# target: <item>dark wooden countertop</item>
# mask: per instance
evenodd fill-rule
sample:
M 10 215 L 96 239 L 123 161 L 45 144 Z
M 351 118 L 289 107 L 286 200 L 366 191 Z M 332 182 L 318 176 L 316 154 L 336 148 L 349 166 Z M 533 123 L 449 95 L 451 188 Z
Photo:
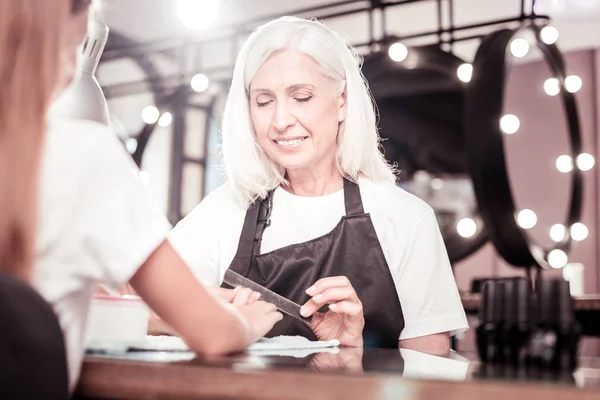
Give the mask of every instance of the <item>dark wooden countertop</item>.
M 600 399 L 600 360 L 592 359 L 585 361 L 575 373 L 552 374 L 534 374 L 536 378 L 520 376 L 520 382 L 505 377 L 514 375 L 495 372 L 497 377 L 491 378 L 489 367 L 483 372 L 478 362 L 469 362 L 463 378 L 451 372 L 450 380 L 430 374 L 428 380 L 403 377 L 414 369 L 414 354 L 402 357 L 397 349 L 365 349 L 364 354 L 357 354 L 355 349 L 341 349 L 338 354 L 320 353 L 298 358 L 287 356 L 242 355 L 211 359 L 173 359 L 178 355 L 163 353 L 130 353 L 121 357 L 89 356 L 85 359 L 76 399 L 254 399 L 275 400 L 315 399 L 408 399 L 412 400 L 429 399 L 459 400 L 484 399 L 488 400 L 533 398 L 547 400 L 571 399 L 584 400 Z M 424 357 L 426 375 L 437 368 L 443 375 L 454 368 L 453 360 L 440 358 L 440 363 Z M 460 373 L 461 364 L 456 364 Z

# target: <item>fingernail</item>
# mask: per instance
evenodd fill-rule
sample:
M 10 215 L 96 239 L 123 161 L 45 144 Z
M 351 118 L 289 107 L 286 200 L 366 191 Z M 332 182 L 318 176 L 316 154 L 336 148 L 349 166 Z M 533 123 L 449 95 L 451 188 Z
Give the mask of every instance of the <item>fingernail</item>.
M 318 302 L 319 301 L 323 298 L 323 295 L 321 294 L 319 294 L 315 296 L 314 295 L 313 300 Z
M 257 292 L 255 292 L 254 295 L 256 299 L 260 299 L 261 295 L 261 293 Z
M 335 311 L 336 311 L 338 307 L 337 304 L 331 304 L 328 306 L 330 310 Z
M 306 293 L 310 295 L 315 292 L 316 288 L 313 286 L 309 288 L 306 291 Z
M 238 286 L 237 286 L 232 290 L 235 292 L 237 292 L 238 291 L 240 287 Z
M 305 317 L 306 317 L 308 313 L 306 308 L 304 307 L 303 306 L 300 310 L 300 314 Z

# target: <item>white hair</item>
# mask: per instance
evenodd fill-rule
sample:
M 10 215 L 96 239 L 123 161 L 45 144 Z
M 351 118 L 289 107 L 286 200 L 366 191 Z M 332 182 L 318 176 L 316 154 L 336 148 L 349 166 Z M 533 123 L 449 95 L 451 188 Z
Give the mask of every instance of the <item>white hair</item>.
M 232 186 L 237 197 L 246 207 L 258 198 L 263 198 L 272 190 L 285 182 L 285 170 L 270 159 L 258 143 L 251 118 L 248 92 L 251 81 L 261 66 L 274 52 L 285 49 L 307 54 L 319 64 L 323 73 L 334 81 L 340 95 L 346 90 L 346 119 L 340 126 L 338 134 L 337 167 L 342 175 L 355 181 L 361 176 L 376 180 L 395 181 L 395 172 L 381 153 L 376 119 L 375 106 L 366 81 L 360 70 L 361 59 L 343 37 L 320 22 L 293 17 L 283 17 L 267 23 L 256 29 L 245 42 L 237 58 L 223 116 L 222 131 L 222 156 L 226 179 Z

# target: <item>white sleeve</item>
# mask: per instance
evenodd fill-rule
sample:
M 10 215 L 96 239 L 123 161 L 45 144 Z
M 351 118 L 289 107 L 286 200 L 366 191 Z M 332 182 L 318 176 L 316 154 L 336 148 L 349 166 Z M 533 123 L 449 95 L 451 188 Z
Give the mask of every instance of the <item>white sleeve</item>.
M 94 145 L 93 151 L 86 162 L 87 173 L 80 189 L 79 215 L 78 230 L 81 237 L 82 249 L 94 262 L 89 265 L 98 265 L 99 271 L 89 271 L 93 278 L 104 282 L 118 289 L 129 280 L 152 253 L 166 238 L 171 226 L 151 195 L 147 187 L 140 181 L 138 168 L 115 136 L 107 130 Z
M 447 332 L 455 333 L 468 329 L 468 324 L 441 234 L 433 212 L 429 211 L 426 216 L 414 225 L 406 243 L 406 250 L 400 262 L 398 274 L 395 278 L 399 297 L 404 316 L 405 326 L 400 336 L 400 340 Z
M 220 284 L 219 260 L 220 248 L 220 233 L 218 227 L 225 221 L 219 220 L 218 211 L 221 207 L 218 203 L 216 192 L 209 195 L 173 228 L 168 237 L 170 243 L 190 268 L 198 280 L 205 286 L 216 286 Z

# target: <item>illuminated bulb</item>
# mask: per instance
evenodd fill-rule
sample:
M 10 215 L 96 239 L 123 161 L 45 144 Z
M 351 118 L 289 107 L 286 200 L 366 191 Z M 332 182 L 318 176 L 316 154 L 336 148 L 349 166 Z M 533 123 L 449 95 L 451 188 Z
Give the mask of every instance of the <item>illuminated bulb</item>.
M 172 122 L 173 118 L 171 113 L 169 112 L 165 112 L 160 118 L 158 121 L 158 125 L 161 127 L 168 127 Z
M 435 190 L 441 190 L 444 186 L 444 182 L 442 179 L 438 178 L 435 178 L 431 180 L 431 187 Z
M 529 44 L 525 39 L 521 38 L 518 38 L 513 40 L 510 44 L 510 50 L 513 56 L 520 58 L 524 57 L 528 53 L 529 49 Z
M 135 153 L 136 149 L 137 149 L 138 143 L 136 139 L 134 138 L 127 138 L 125 142 L 125 146 L 128 152 L 131 154 Z
M 389 47 L 388 54 L 390 58 L 394 61 L 399 62 L 403 61 L 407 58 L 408 54 L 408 50 L 406 46 L 404 44 L 400 43 L 394 43 Z
M 550 267 L 558 269 L 563 267 L 567 264 L 568 260 L 567 254 L 563 251 L 559 249 L 555 249 L 549 252 L 547 259 L 550 266 Z
M 559 33 L 558 31 L 555 27 L 551 26 L 546 26 L 541 30 L 540 35 L 542 42 L 549 45 L 555 44 L 559 37 Z
M 582 223 L 579 222 L 572 225 L 570 230 L 572 239 L 576 241 L 581 241 L 585 240 L 588 236 L 589 232 L 588 228 Z
M 473 67 L 472 64 L 468 63 L 463 63 L 465 64 L 460 65 L 457 70 L 457 75 L 459 79 L 463 82 L 467 83 L 471 81 L 473 71 Z
M 562 241 L 565 238 L 566 234 L 566 228 L 564 225 L 560 224 L 554 224 L 550 229 L 550 236 L 553 241 L 558 242 Z
M 594 157 L 590 154 L 586 153 L 582 153 L 577 156 L 576 161 L 577 167 L 582 171 L 587 171 L 591 169 L 595 165 L 595 161 Z
M 537 223 L 537 216 L 534 211 L 533 211 L 529 209 L 522 209 L 518 214 L 517 218 L 517 222 L 520 227 L 524 229 L 530 229 L 534 227 Z
M 201 30 L 209 27 L 216 21 L 218 13 L 218 1 L 208 0 L 178 0 L 177 5 L 177 14 L 181 22 L 186 28 L 196 30 Z
M 193 76 L 191 80 L 191 86 L 193 90 L 199 93 L 201 93 L 207 90 L 210 84 L 210 82 L 207 76 L 203 74 L 200 73 Z
M 567 91 L 571 93 L 575 93 L 579 91 L 582 87 L 582 81 L 580 77 L 576 75 L 570 75 L 565 78 L 565 87 Z
M 556 78 L 550 78 L 545 81 L 543 86 L 545 91 L 547 95 L 551 96 L 555 96 L 559 94 L 560 92 L 560 83 L 558 79 Z
M 463 218 L 457 222 L 457 231 L 460 236 L 465 238 L 469 238 L 476 234 L 477 228 L 476 224 L 474 220 L 470 218 Z
M 501 118 L 500 123 L 500 127 L 502 131 L 506 134 L 513 134 L 517 132 L 519 130 L 520 126 L 520 122 L 517 116 L 516 116 L 512 114 L 506 114 Z
M 142 120 L 147 124 L 153 124 L 157 122 L 160 116 L 160 113 L 158 109 L 154 106 L 149 105 L 151 106 L 146 106 L 142 111 Z
M 556 167 L 560 173 L 567 173 L 572 171 L 573 169 L 573 161 L 571 157 L 567 155 L 562 155 L 557 158 L 556 163 Z

